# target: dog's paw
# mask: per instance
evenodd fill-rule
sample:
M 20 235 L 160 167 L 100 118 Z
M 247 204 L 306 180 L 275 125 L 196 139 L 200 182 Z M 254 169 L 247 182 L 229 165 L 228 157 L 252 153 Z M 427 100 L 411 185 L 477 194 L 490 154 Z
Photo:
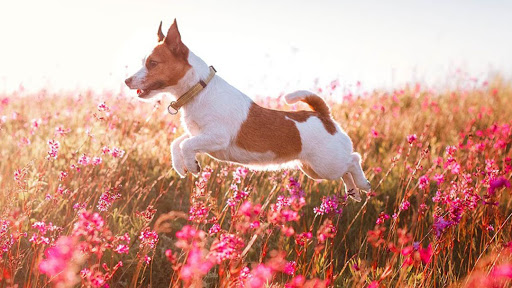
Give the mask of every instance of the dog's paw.
M 194 161 L 190 163 L 186 163 L 185 166 L 186 166 L 186 170 L 192 174 L 197 177 L 198 176 L 200 171 L 201 171 L 201 168 L 197 160 L 194 159 Z
M 352 188 L 347 191 L 347 195 L 352 199 L 357 202 L 359 202 L 361 201 L 361 197 L 360 193 L 357 188 Z
M 182 178 L 185 178 L 187 171 L 183 163 L 183 161 L 173 160 L 172 163 L 172 165 L 177 174 Z
M 371 185 L 369 181 L 367 180 L 365 185 L 363 186 L 365 187 L 361 187 L 361 190 L 363 190 L 367 192 L 369 192 L 371 189 Z

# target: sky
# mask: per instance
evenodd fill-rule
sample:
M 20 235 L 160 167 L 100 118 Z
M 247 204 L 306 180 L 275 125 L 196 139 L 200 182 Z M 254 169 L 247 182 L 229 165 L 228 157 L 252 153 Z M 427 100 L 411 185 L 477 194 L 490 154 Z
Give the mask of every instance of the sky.
M 7 92 L 17 89 L 21 85 L 28 90 L 48 89 L 53 90 L 85 89 L 114 90 L 124 89 L 124 79 L 139 69 L 142 60 L 157 43 L 156 34 L 159 22 L 163 21 L 164 32 L 177 19 L 183 42 L 209 65 L 214 65 L 219 75 L 236 87 L 250 95 L 269 95 L 311 88 L 316 78 L 323 84 L 338 78 L 342 86 L 349 87 L 359 81 L 365 89 L 391 88 L 406 82 L 415 81 L 429 84 L 444 83 L 458 68 L 479 79 L 485 79 L 491 73 L 499 72 L 508 77 L 512 74 L 512 1 L 488 0 L 444 1 L 440 0 L 420 1 L 348 1 L 322 0 L 312 1 L 292 0 L 226 1 L 162 0 L 131 1 L 17 0 L 0 3 L 0 92 Z

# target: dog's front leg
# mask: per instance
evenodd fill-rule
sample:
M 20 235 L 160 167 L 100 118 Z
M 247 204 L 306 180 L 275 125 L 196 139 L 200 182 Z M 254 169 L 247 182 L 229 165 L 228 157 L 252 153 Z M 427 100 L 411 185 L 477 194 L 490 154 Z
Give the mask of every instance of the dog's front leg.
M 222 150 L 227 148 L 229 144 L 229 136 L 220 134 L 202 134 L 185 139 L 180 145 L 182 152 L 184 163 L 187 170 L 196 176 L 200 172 L 200 168 L 199 164 L 196 159 L 196 153 L 205 153 Z
M 177 138 L 172 142 L 170 147 L 172 159 L 172 165 L 174 169 L 179 175 L 181 178 L 185 178 L 186 172 L 184 162 L 180 145 L 184 140 L 190 137 L 190 135 L 186 134 L 183 135 Z

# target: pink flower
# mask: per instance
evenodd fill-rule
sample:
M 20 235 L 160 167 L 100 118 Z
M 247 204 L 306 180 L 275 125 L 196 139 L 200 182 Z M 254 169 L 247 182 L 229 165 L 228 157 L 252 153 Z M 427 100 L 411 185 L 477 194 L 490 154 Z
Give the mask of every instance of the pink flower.
M 52 139 L 47 142 L 49 147 L 48 155 L 47 156 L 47 160 L 52 160 L 57 159 L 58 153 L 59 148 L 60 150 L 60 142 Z
M 438 184 L 439 185 L 444 182 L 444 175 L 442 174 L 436 174 L 435 176 L 434 174 L 434 179 Z
M 210 210 L 203 202 L 197 201 L 192 204 L 189 209 L 189 221 L 192 221 L 197 223 L 201 223 L 205 222 L 207 217 L 208 217 Z
M 244 215 L 248 217 L 255 217 L 259 215 L 261 211 L 261 205 L 259 204 L 254 205 L 249 201 L 245 201 L 240 207 L 238 211 L 238 214 Z
M 32 119 L 32 127 L 33 129 L 37 129 L 40 125 L 42 123 L 42 119 L 40 118 L 36 119 Z
M 246 167 L 237 167 L 234 173 L 233 174 L 233 182 L 237 183 L 241 183 L 241 180 L 245 178 L 249 171 Z
M 125 151 L 119 148 L 115 147 L 110 150 L 110 152 L 111 156 L 115 158 L 119 158 L 123 157 L 123 156 L 125 153 Z
M 216 224 L 213 224 L 211 228 L 209 230 L 209 234 L 215 234 L 219 232 L 220 232 L 221 229 L 219 224 L 215 223 Z
M 508 180 L 504 177 L 499 177 L 499 178 L 491 180 L 489 184 L 488 193 L 491 196 L 495 194 L 496 190 L 497 190 L 504 187 L 509 188 L 511 187 L 511 184 L 509 180 Z
M 83 153 L 81 157 L 79 157 L 78 164 L 83 165 L 81 166 L 86 166 L 90 164 L 91 160 L 91 158 L 84 154 Z
M 168 249 L 165 251 L 165 255 L 168 261 L 172 263 L 175 263 L 176 259 L 176 258 L 173 253 L 172 250 Z
M 287 262 L 284 268 L 284 273 L 288 274 L 289 275 L 293 275 L 295 274 L 296 266 L 296 262 L 294 261 L 289 261 L 291 262 Z
M 68 175 L 67 171 L 61 171 L 59 175 L 59 181 L 63 181 Z
M 128 254 L 129 252 L 129 247 L 127 245 L 121 244 L 117 246 L 114 250 L 116 252 L 120 254 Z
M 457 163 L 453 163 L 451 167 L 451 173 L 455 175 L 459 174 L 460 172 L 460 168 L 461 168 L 459 164 Z
M 385 222 L 385 220 L 389 219 L 390 217 L 389 215 L 384 213 L 385 212 L 381 212 L 376 222 L 377 225 L 379 225 Z
M 159 238 L 157 233 L 156 232 L 151 230 L 147 227 L 144 231 L 142 231 L 139 237 L 139 239 L 141 242 L 139 246 L 141 250 L 142 249 L 146 247 L 153 249 L 155 248 Z
M 371 134 L 373 138 L 375 138 L 379 137 L 379 133 L 373 128 L 371 130 Z
M 503 264 L 498 266 L 493 269 L 491 275 L 495 277 L 501 278 L 505 278 L 512 279 L 512 264 L 508 263 L 507 264 Z
M 94 157 L 92 160 L 92 164 L 96 166 L 101 164 L 102 162 L 102 158 L 100 157 Z
M 330 219 L 326 219 L 322 225 L 319 228 L 317 232 L 317 238 L 320 243 L 322 243 L 326 242 L 326 240 L 330 238 L 334 238 L 337 232 L 337 230 Z
M 271 268 L 264 265 L 264 264 L 260 264 L 257 266 L 251 272 L 245 284 L 247 285 L 244 287 L 257 288 L 264 287 L 272 278 L 273 277 L 273 273 Z
M 423 263 L 428 264 L 431 262 L 433 253 L 431 244 L 429 244 L 427 248 L 421 248 L 419 249 L 420 257 Z
M 79 252 L 76 251 L 76 244 L 74 238 L 64 236 L 59 238 L 53 247 L 48 248 L 45 252 L 45 258 L 39 264 L 39 271 L 49 277 L 56 287 L 71 287 L 79 281 L 78 274 L 80 264 L 81 266 L 82 258 Z
M 111 151 L 109 147 L 107 146 L 103 146 L 102 149 L 102 153 L 103 155 L 108 154 L 110 154 L 110 150 Z
M 228 233 L 220 235 L 219 239 L 215 239 L 211 246 L 210 251 L 209 257 L 213 257 L 217 264 L 220 264 L 222 261 L 230 259 L 230 260 L 239 258 L 241 251 L 244 247 L 244 243 L 242 239 L 234 234 L 229 234 Z
M 306 242 L 312 238 L 312 233 L 310 232 L 305 232 L 300 234 L 299 233 L 296 237 L 295 235 L 295 243 L 300 246 L 305 246 Z
M 66 134 L 72 131 L 70 130 L 72 129 L 65 129 L 60 126 L 56 128 L 55 129 L 55 135 L 57 136 L 61 136 Z
M 182 268 L 180 272 L 180 278 L 187 282 L 196 279 L 202 279 L 203 276 L 207 274 L 209 270 L 213 267 L 213 263 L 208 260 L 204 257 L 203 253 L 199 247 L 193 247 L 189 253 L 186 264 Z
M 21 184 L 26 174 L 26 171 L 23 169 L 16 169 L 14 173 L 14 180 L 20 184 Z
M 106 102 L 103 102 L 99 104 L 98 105 L 97 107 L 99 111 L 103 111 L 106 112 L 110 111 L 110 108 L 104 103 Z
M 313 208 L 313 210 L 316 215 L 335 214 L 341 214 L 343 210 L 341 207 L 340 202 L 335 194 L 331 196 L 325 197 L 325 196 L 322 198 L 322 202 L 320 206 L 321 207 L 317 207 Z
M 419 178 L 419 187 L 420 189 L 424 189 L 428 188 L 429 184 L 429 177 L 427 175 L 423 175 L 423 176 Z
M 110 191 L 110 189 L 107 189 L 100 197 L 97 207 L 99 211 L 107 211 L 112 205 L 114 201 L 121 198 L 121 194 L 116 192 L 115 188 L 114 191 Z
M 410 202 L 406 200 L 405 200 L 400 204 L 400 208 L 399 208 L 401 211 L 408 210 L 410 206 Z
M 176 236 L 178 239 L 187 241 L 202 240 L 206 237 L 206 233 L 204 231 L 195 229 L 194 227 L 189 225 L 184 225 L 180 231 L 176 232 Z
M 368 288 L 378 288 L 379 286 L 379 282 L 377 281 L 372 281 L 368 286 Z
M 408 135 L 407 138 L 408 143 L 411 144 L 417 140 L 417 138 L 416 134 L 410 134 L 412 135 Z
M 455 146 L 447 146 L 445 152 L 448 156 L 453 156 L 457 149 Z

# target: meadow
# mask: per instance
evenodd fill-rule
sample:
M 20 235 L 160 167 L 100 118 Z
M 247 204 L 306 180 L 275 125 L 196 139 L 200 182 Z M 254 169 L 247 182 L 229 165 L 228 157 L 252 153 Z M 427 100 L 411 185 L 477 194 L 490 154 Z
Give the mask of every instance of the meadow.
M 200 158 L 202 169 L 200 176 L 181 179 L 172 169 L 169 145 L 173 139 L 184 132 L 178 117 L 167 114 L 166 103 L 142 103 L 121 93 L 78 91 L 57 94 L 44 91 L 32 94 L 20 91 L 0 96 L 0 287 L 368 287 L 510 287 L 512 283 L 512 108 L 512 83 L 499 77 L 483 80 L 460 77 L 450 87 L 432 88 L 413 83 L 387 91 L 366 92 L 356 87 L 350 92 L 339 87 L 336 81 L 315 91 L 330 101 L 333 116 L 353 139 L 355 150 L 363 155 L 363 168 L 373 187 L 360 204 L 346 198 L 342 181 L 313 181 L 297 170 L 255 171 L 233 164 L 216 162 L 205 156 Z M 257 100 L 261 105 L 278 109 L 308 109 L 304 106 L 287 107 L 281 97 L 262 97 Z

